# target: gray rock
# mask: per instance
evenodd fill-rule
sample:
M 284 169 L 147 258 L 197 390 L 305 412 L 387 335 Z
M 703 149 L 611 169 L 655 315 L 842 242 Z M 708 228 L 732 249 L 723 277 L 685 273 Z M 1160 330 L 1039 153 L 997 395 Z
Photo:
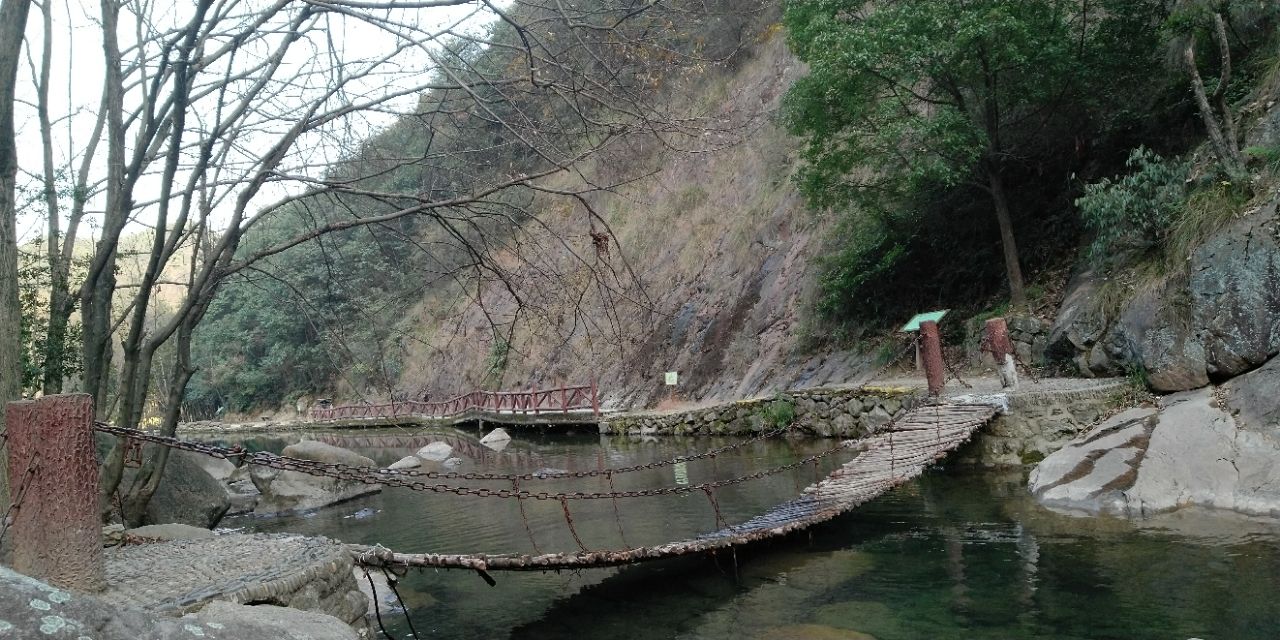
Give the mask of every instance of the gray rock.
M 161 483 L 148 505 L 144 520 L 147 524 L 166 523 L 178 523 L 210 529 L 216 525 L 230 508 L 230 502 L 223 483 L 207 473 L 198 458 L 205 457 L 194 453 L 176 450 L 170 452 Z M 122 488 L 129 486 L 133 470 L 128 470 L 121 484 Z
M 1233 379 L 1223 385 L 1228 405 L 1233 412 L 1240 429 L 1269 434 L 1274 437 L 1280 437 L 1280 357 L 1270 360 L 1260 368 Z
M 213 532 L 207 529 L 181 524 L 171 523 L 165 524 L 148 525 L 127 530 L 126 535 L 154 540 L 170 541 L 175 540 L 191 540 L 215 537 Z
M 315 476 L 295 471 L 278 471 L 255 467 L 251 472 L 251 478 L 261 494 L 254 508 L 254 513 L 260 515 L 276 515 L 306 511 L 336 504 L 381 491 L 381 486 L 323 476 Z M 377 468 L 375 463 L 370 459 L 345 449 L 313 441 L 305 441 L 284 448 L 283 455 L 332 464 L 338 463 L 359 467 Z
M 1189 290 L 1192 304 L 1194 324 L 1202 335 L 1208 374 L 1219 378 L 1237 375 L 1261 364 L 1280 351 L 1280 246 L 1277 241 L 1278 225 L 1276 210 L 1280 198 L 1275 198 L 1262 211 L 1235 221 L 1230 227 L 1212 236 L 1192 253 Z
M 416 454 L 418 457 L 428 461 L 441 462 L 447 459 L 452 452 L 452 447 L 446 443 L 437 441 L 429 444 L 418 450 Z
M 422 460 L 416 456 L 407 456 L 392 464 L 386 468 L 393 470 L 397 470 L 417 468 L 421 466 Z
M 220 521 L 230 506 L 223 485 L 203 469 L 199 454 L 178 450 L 171 450 L 161 481 L 144 514 L 144 524 L 169 523 L 179 523 L 211 529 Z M 104 460 L 116 441 L 115 437 L 99 434 L 95 439 L 96 454 L 100 463 Z M 138 469 L 126 467 L 123 471 L 120 486 L 122 492 L 134 484 Z M 119 519 L 118 515 L 112 514 L 111 519 Z
M 261 635 L 256 637 L 286 640 L 359 640 L 359 636 L 353 628 L 335 617 L 320 613 L 269 605 L 248 606 L 226 602 L 212 602 L 193 616 L 186 616 L 182 620 L 194 619 L 207 629 L 239 627 L 256 628 Z
M 480 439 L 480 443 L 486 445 L 492 445 L 501 442 L 509 442 L 511 439 L 510 435 L 502 428 L 495 428 L 483 437 Z
M 1175 394 L 1162 399 L 1158 413 L 1153 417 L 1148 410 L 1132 410 L 1112 419 L 1042 461 L 1031 474 L 1028 488 L 1048 507 L 1070 511 L 1144 517 L 1192 506 L 1232 510 L 1251 515 L 1280 515 L 1280 439 L 1273 434 L 1247 430 L 1217 403 L 1212 388 Z M 1235 402 L 1245 402 L 1246 395 L 1240 393 Z
M 1145 370 L 1151 387 L 1159 391 L 1178 391 L 1202 387 L 1208 384 L 1204 346 L 1191 325 L 1189 309 L 1174 303 L 1182 286 L 1174 280 L 1161 288 L 1143 291 L 1130 300 L 1122 313 L 1115 330 L 1121 335 L 1132 356 Z
M 197 614 L 176 618 L 152 614 L 130 606 L 106 602 L 94 596 L 69 593 L 0 566 L 0 634 L 17 638 L 47 638 L 51 640 L 75 640 L 86 638 L 97 640 L 173 640 L 199 638 L 211 640 L 258 640 L 265 638 L 284 640 L 356 640 L 358 636 L 353 628 L 331 616 L 274 607 L 247 607 L 225 603 L 213 603 Z
M 212 477 L 219 482 L 226 483 L 230 481 L 230 477 L 237 469 L 234 463 L 223 458 L 218 458 L 210 456 L 197 455 L 193 456 L 194 461 Z

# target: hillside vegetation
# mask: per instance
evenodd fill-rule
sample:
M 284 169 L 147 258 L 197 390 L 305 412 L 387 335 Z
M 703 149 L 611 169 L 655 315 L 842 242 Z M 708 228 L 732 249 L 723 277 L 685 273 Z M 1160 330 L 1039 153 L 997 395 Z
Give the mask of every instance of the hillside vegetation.
M 1001 312 L 1055 316 L 1067 277 L 1082 270 L 1106 273 L 1117 305 L 1152 277 L 1167 278 L 1186 268 L 1186 255 L 1250 202 L 1269 193 L 1280 154 L 1275 147 L 1241 145 L 1277 82 L 1276 6 L 1268 2 L 1024 2 L 1020 0 L 885 2 L 796 0 L 732 12 L 670 30 L 648 56 L 669 50 L 707 61 L 694 70 L 649 78 L 654 98 L 701 113 L 704 126 L 681 145 L 631 139 L 591 158 L 586 171 L 556 177 L 562 191 L 608 185 L 573 201 L 528 191 L 513 206 L 466 212 L 450 224 L 412 219 L 332 234 L 278 255 L 224 287 L 196 336 L 189 413 L 246 412 L 324 396 L 347 400 L 447 395 L 477 387 L 521 388 L 598 380 L 610 402 L 634 406 L 758 395 L 779 388 L 851 381 L 895 347 L 880 337 L 912 312 L 953 307 L 961 317 Z M 388 160 L 422 153 L 432 135 L 480 138 L 493 132 L 405 118 L 373 137 L 333 174 L 379 191 L 456 188 L 472 176 L 500 173 L 510 164 L 499 144 L 485 157 L 458 158 L 455 172 L 421 171 Z M 264 245 L 354 208 L 365 210 L 393 205 L 373 198 L 334 196 L 327 207 L 296 209 L 248 243 Z M 1238 157 L 1204 141 L 1215 120 L 1230 125 Z M 503 50 L 477 50 L 475 65 L 504 65 Z M 682 384 L 674 391 L 660 385 L 663 371 L 680 371 Z M 1071 370 L 1074 353 L 1060 353 L 1061 365 Z M 428 94 L 422 101 L 449 101 L 449 95 Z M 482 244 L 486 258 L 467 250 Z

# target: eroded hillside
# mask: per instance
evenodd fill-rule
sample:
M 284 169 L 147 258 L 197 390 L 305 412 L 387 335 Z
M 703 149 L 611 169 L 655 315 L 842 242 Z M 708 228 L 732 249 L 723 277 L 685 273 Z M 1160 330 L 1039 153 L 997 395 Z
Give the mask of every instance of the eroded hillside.
M 600 160 L 601 164 L 643 162 L 660 168 L 651 176 L 589 202 L 606 219 L 612 233 L 607 251 L 595 251 L 583 208 L 559 203 L 547 236 L 564 238 L 566 247 L 549 240 L 542 247 L 545 272 L 514 274 L 534 296 L 524 296 L 510 342 L 492 328 L 516 318 L 517 306 L 503 284 L 485 287 L 480 304 L 460 290 L 433 289 L 411 315 L 408 365 L 399 385 L 407 394 L 424 390 L 436 397 L 478 386 L 521 388 L 597 380 L 610 404 L 652 407 L 665 401 L 672 392 L 662 384 L 664 371 L 679 371 L 676 401 L 700 401 L 751 396 L 783 388 L 845 382 L 855 377 L 864 360 L 850 352 L 809 353 L 805 346 L 812 337 L 804 312 L 813 284 L 813 256 L 830 223 L 806 209 L 789 178 L 795 161 L 795 144 L 772 117 L 784 92 L 802 70 L 775 27 L 760 34 L 754 54 L 732 73 L 703 84 L 701 99 L 729 113 L 765 114 L 724 135 L 735 143 L 721 150 L 705 153 L 642 149 Z

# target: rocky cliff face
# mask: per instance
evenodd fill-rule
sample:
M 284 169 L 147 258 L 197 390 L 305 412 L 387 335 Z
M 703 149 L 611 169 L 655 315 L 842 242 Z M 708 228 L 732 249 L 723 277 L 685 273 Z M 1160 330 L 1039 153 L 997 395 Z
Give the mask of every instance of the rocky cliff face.
M 783 389 L 839 383 L 852 379 L 865 363 L 863 356 L 842 352 L 813 355 L 801 347 L 808 336 L 802 311 L 813 280 L 812 258 L 820 249 L 828 222 L 807 210 L 790 182 L 795 144 L 771 118 L 762 118 L 735 133 L 742 138 L 717 153 L 693 155 L 642 149 L 602 161 L 616 164 L 656 159 L 657 172 L 650 178 L 591 202 L 608 219 L 611 245 L 589 268 L 559 254 L 549 242 L 546 271 L 558 273 L 561 286 L 547 286 L 525 299 L 519 312 L 505 290 L 496 286 L 483 292 L 481 305 L 459 294 L 429 293 L 413 320 L 420 327 L 400 386 L 405 389 L 427 388 L 436 398 L 483 385 L 515 389 L 598 380 L 607 406 L 638 407 L 752 397 Z M 749 59 L 725 79 L 696 87 L 697 99 L 724 113 L 771 113 L 802 69 L 778 34 L 767 31 Z M 582 227 L 583 211 L 565 209 L 553 231 L 573 247 L 590 246 Z M 489 323 L 496 317 L 506 319 L 521 318 L 508 344 L 495 339 Z M 679 372 L 679 385 L 672 390 L 662 384 L 664 371 Z M 538 274 L 518 274 L 523 285 L 536 288 Z
M 1280 351 L 1280 190 L 1271 187 L 1193 250 L 1187 258 L 1185 270 L 1139 288 L 1116 309 L 1107 309 L 1101 276 L 1087 270 L 1074 278 L 1051 332 L 1049 353 L 1072 358 L 1084 375 L 1112 375 L 1137 368 L 1144 371 L 1152 388 L 1163 392 L 1184 391 L 1231 378 L 1261 365 Z M 1247 136 L 1247 145 L 1270 147 L 1280 145 L 1280 109 L 1274 100 L 1258 100 L 1264 111 Z

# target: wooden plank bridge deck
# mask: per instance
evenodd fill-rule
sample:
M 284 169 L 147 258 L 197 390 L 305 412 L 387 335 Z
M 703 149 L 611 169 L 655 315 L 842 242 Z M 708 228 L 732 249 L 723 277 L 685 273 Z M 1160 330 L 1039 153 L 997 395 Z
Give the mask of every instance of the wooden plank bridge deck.
M 939 403 L 918 406 L 899 418 L 886 430 L 860 440 L 846 441 L 844 445 L 859 454 L 820 481 L 805 488 L 799 496 L 745 522 L 696 537 L 659 545 L 617 550 L 604 550 L 534 555 L 502 554 L 402 554 L 380 548 L 352 547 L 360 563 L 378 566 L 409 566 L 479 570 L 536 571 L 606 567 L 712 551 L 781 536 L 824 522 L 856 507 L 921 474 L 929 466 L 960 446 L 995 415 L 998 409 L 992 405 Z

